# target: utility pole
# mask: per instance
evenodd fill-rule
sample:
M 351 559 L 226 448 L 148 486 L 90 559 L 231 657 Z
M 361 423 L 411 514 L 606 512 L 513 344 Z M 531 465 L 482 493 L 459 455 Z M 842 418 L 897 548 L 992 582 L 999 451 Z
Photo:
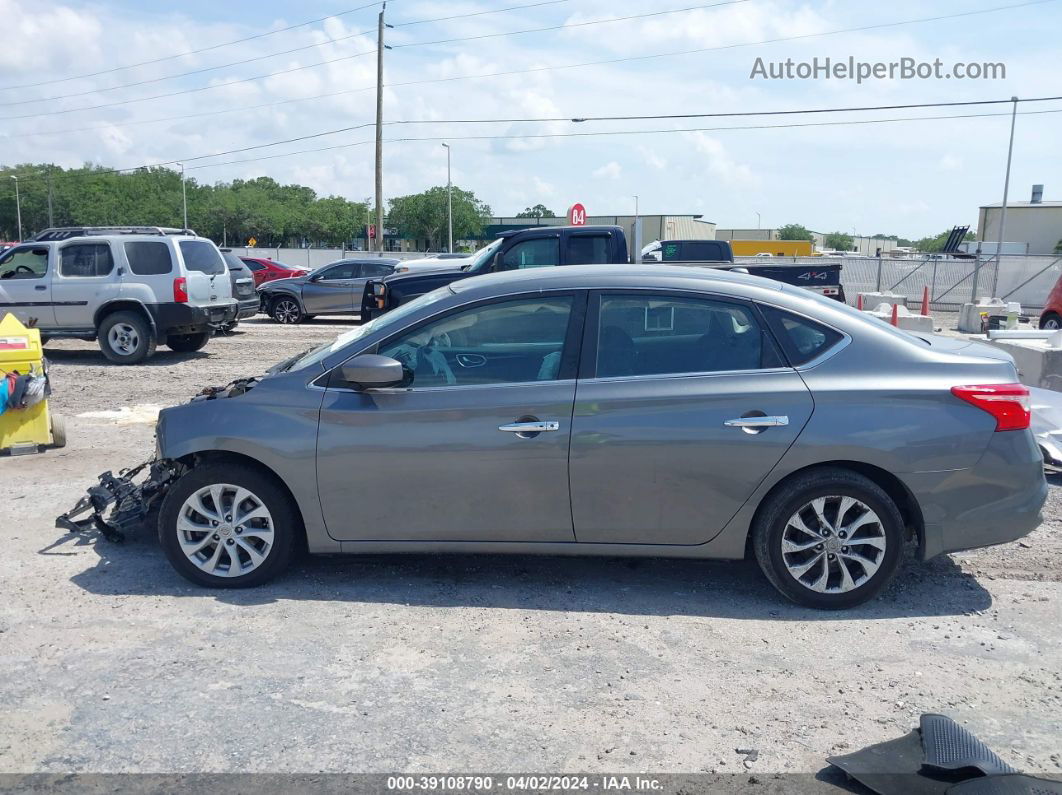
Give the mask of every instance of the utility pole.
M 18 178 L 15 174 L 10 177 L 15 181 L 16 203 L 17 217 L 19 242 L 21 242 L 23 236 L 20 203 L 20 198 L 18 182 Z
M 449 253 L 453 253 L 453 223 L 452 200 L 451 160 L 451 146 L 447 143 L 442 143 L 442 145 L 447 151 L 447 185 L 448 207 L 448 249 Z
M 761 229 L 761 213 L 757 211 L 755 214 L 757 215 L 757 230 Z
M 182 198 L 183 210 L 183 229 L 187 231 L 188 227 L 187 199 L 186 194 L 185 169 L 183 163 L 176 163 L 181 169 Z
M 1001 262 L 1002 246 L 1005 240 L 1007 210 L 1012 158 L 1016 121 L 1016 115 L 1019 98 L 1015 96 L 1011 98 L 1012 104 L 1012 116 L 1003 195 L 996 258 L 996 266 L 993 278 L 992 298 L 996 296 L 998 286 L 999 270 Z
M 642 237 L 642 233 L 639 206 L 639 196 L 634 194 L 635 206 L 635 214 L 633 228 L 633 249 L 631 253 L 631 260 L 635 265 L 641 261 Z
M 378 17 L 377 86 L 375 155 L 376 230 L 377 249 L 383 252 L 384 228 L 382 157 L 383 153 L 382 138 L 383 103 L 383 56 L 385 47 L 384 38 L 386 1 L 384 2 Z
M 54 227 L 53 202 L 53 183 L 51 170 L 49 168 L 48 175 L 48 192 L 47 196 L 48 208 L 48 227 Z

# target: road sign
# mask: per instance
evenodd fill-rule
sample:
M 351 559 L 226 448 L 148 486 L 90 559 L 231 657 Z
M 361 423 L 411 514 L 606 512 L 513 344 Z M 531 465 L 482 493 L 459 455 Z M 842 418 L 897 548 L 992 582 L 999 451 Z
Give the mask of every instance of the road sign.
M 248 241 L 248 247 L 255 247 L 257 243 L 257 241 L 255 237 L 251 237 Z
M 586 208 L 580 203 L 575 203 L 568 209 L 567 216 L 570 225 L 577 226 L 581 226 L 586 224 Z

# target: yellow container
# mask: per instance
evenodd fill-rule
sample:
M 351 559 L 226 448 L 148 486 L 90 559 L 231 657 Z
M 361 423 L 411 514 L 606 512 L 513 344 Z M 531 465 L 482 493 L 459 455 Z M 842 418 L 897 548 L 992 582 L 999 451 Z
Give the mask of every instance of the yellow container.
M 60 418 L 50 418 L 47 398 L 26 409 L 7 408 L 0 416 L 0 452 L 13 454 L 37 452 L 43 447 L 50 446 L 61 447 L 65 445 L 65 435 Z M 22 375 L 44 373 L 43 352 L 39 329 L 25 327 L 14 315 L 7 313 L 0 322 L 0 374 L 16 372 Z

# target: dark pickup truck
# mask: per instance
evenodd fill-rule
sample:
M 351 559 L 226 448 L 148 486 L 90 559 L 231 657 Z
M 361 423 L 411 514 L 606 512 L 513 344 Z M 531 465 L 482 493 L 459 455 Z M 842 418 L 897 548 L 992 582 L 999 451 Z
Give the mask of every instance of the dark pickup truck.
M 468 277 L 509 270 L 579 264 L 625 264 L 630 262 L 624 230 L 617 226 L 585 226 L 571 227 L 537 226 L 527 229 L 504 232 L 491 244 L 478 252 L 470 263 L 453 269 L 442 265 L 436 270 L 399 273 L 367 282 L 362 299 L 361 316 L 364 322 L 430 291 Z M 661 263 L 727 269 L 763 276 L 808 289 L 844 301 L 839 264 L 806 265 L 735 265 L 730 244 L 726 241 L 662 241 Z

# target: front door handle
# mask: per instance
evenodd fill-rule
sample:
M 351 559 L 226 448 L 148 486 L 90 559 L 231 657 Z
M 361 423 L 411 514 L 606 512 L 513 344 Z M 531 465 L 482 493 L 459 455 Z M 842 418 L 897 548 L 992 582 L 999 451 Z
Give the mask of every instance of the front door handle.
M 761 428 L 787 426 L 789 422 L 788 416 L 761 416 L 757 417 L 746 417 L 724 421 L 724 425 L 728 427 L 745 428 Z
M 560 423 L 556 421 L 532 421 L 528 422 L 518 422 L 505 425 L 499 426 L 499 431 L 521 434 L 535 434 L 545 432 L 554 432 L 560 430 Z
M 35 290 L 39 291 L 43 291 L 47 290 L 47 286 L 45 285 L 35 285 Z

